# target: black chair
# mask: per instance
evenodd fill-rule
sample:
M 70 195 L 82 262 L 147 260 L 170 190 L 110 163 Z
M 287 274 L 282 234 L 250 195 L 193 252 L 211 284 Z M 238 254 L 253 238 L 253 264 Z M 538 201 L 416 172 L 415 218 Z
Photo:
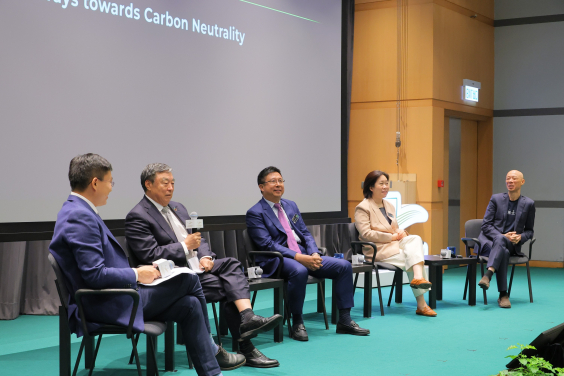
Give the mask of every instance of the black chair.
M 350 242 L 353 254 L 363 254 L 362 250 L 362 246 L 365 245 L 372 247 L 374 251 L 374 256 L 371 262 L 365 262 L 365 264 L 370 265 L 376 272 L 376 278 L 381 315 L 384 316 L 384 312 L 381 289 L 379 274 L 379 270 L 387 270 L 395 272 L 387 306 L 390 306 L 392 297 L 395 289 L 396 293 L 395 298 L 395 303 L 402 303 L 402 294 L 403 270 L 391 264 L 383 262 L 376 262 L 377 247 L 375 243 L 354 240 Z M 359 234 L 354 223 L 349 224 L 350 239 L 359 239 Z M 359 274 L 360 273 L 356 273 L 354 283 L 354 289 L 356 290 Z
M 283 267 L 284 257 L 279 252 L 263 251 L 258 251 L 254 243 L 249 236 L 246 228 L 243 232 L 243 237 L 245 245 L 246 253 L 248 255 L 250 266 L 255 266 L 255 259 L 256 255 L 266 255 L 270 257 L 277 257 L 280 261 L 279 265 L 273 277 L 279 280 L 281 271 Z M 317 313 L 324 313 L 324 318 L 326 329 L 327 331 L 329 328 L 325 302 L 325 279 L 321 278 L 316 278 L 310 275 L 308 277 L 307 284 L 317 284 Z M 285 280 L 284 287 L 284 303 L 285 321 L 287 321 L 289 336 L 292 338 L 291 314 L 288 307 L 286 290 L 287 286 L 287 282 Z M 321 254 L 325 255 L 326 251 L 325 247 L 318 247 Z M 256 298 L 257 291 L 255 291 L 253 295 L 252 302 L 253 304 Z
M 129 263 L 132 268 L 135 268 L 139 266 L 144 265 L 136 256 L 131 250 L 125 238 L 123 238 L 122 248 L 126 254 Z M 211 303 L 214 315 L 214 319 L 217 333 L 218 344 L 222 347 L 221 336 L 219 326 L 218 317 L 215 302 L 207 302 Z M 177 324 L 176 327 L 177 331 L 176 336 L 176 343 L 180 345 L 184 345 L 184 341 L 182 331 L 180 325 Z M 174 337 L 174 332 L 172 331 L 170 335 L 167 331 L 167 337 L 164 341 L 171 341 L 174 343 L 174 338 L 168 338 L 168 336 Z M 193 363 L 188 353 L 189 368 L 193 370 Z M 134 354 L 132 353 L 130 357 L 129 364 L 132 363 Z M 139 338 L 140 333 L 138 333 L 135 338 L 136 344 Z M 174 322 L 170 322 L 167 324 L 174 326 Z M 166 355 L 173 358 L 174 354 Z M 174 362 L 173 359 L 168 361 Z
M 483 221 L 483 219 L 474 219 L 466 221 L 465 225 L 465 237 L 461 239 L 464 242 L 466 250 L 466 257 L 478 257 L 478 263 L 480 264 L 482 278 L 484 274 L 484 264 L 488 263 L 489 258 L 485 256 L 480 256 L 481 244 L 478 238 L 480 234 Z M 534 238 L 529 241 L 529 256 L 510 256 L 509 263 L 512 267 L 508 291 L 508 295 L 510 297 L 515 267 L 517 265 L 524 264 L 526 265 L 529 291 L 530 302 L 533 303 L 532 287 L 531 282 L 529 261 L 530 261 L 532 254 L 532 247 L 536 240 L 536 238 Z M 469 274 L 468 276 L 469 270 L 468 268 L 466 279 L 463 297 L 465 301 L 468 288 Z M 486 290 L 483 290 L 484 304 L 487 305 L 487 297 Z
M 142 376 L 137 347 L 137 342 L 134 337 L 133 326 L 139 303 L 139 296 L 136 290 L 130 289 L 103 289 L 99 290 L 81 289 L 76 292 L 74 297 L 77 304 L 82 323 L 83 337 L 72 375 L 76 375 L 83 351 L 98 335 L 98 339 L 92 358 L 85 362 L 86 368 L 90 369 L 89 376 L 92 374 L 103 334 L 125 334 L 131 342 L 139 376 Z M 89 332 L 87 326 L 82 299 L 89 296 L 108 296 L 118 294 L 128 296 L 133 299 L 133 306 L 128 327 L 115 325 L 103 324 L 96 330 Z M 60 342 L 59 350 L 60 374 L 66 376 L 70 374 L 70 329 L 68 323 L 68 303 L 70 294 L 66 287 L 64 277 L 57 262 L 51 253 L 48 257 L 56 276 L 55 282 L 61 303 L 59 308 Z M 157 337 L 166 331 L 167 323 L 155 321 L 146 321 L 144 333 L 147 337 L 147 375 L 159 375 L 157 365 L 155 350 L 157 342 Z

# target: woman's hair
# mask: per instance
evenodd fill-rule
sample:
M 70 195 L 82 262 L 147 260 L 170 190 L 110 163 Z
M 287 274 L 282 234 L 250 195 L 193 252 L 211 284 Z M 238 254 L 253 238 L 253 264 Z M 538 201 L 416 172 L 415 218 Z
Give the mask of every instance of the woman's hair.
M 379 170 L 375 170 L 375 171 L 370 172 L 366 177 L 364 181 L 363 191 L 364 197 L 368 199 L 372 197 L 372 191 L 369 189 L 374 186 L 378 179 L 383 175 L 389 180 L 389 175 L 385 172 Z

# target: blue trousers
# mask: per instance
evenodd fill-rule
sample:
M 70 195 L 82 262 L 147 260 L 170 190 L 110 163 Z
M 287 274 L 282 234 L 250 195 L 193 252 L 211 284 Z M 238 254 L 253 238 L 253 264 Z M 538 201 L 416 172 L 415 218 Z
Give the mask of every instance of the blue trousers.
M 517 254 L 514 245 L 504 235 L 498 235 L 493 240 L 489 256 L 487 267 L 493 267 L 495 270 L 497 284 L 499 292 L 508 290 L 507 282 L 507 271 L 509 263 L 509 257 Z
M 210 330 L 206 302 L 198 276 L 191 274 L 182 274 L 155 286 L 145 286 L 139 285 L 139 292 L 145 321 L 167 321 L 171 320 L 180 325 L 186 344 L 186 350 L 193 362 L 198 375 L 213 376 L 222 373 L 215 358 L 216 350 L 210 339 Z
M 332 279 L 335 289 L 338 309 L 350 308 L 354 306 L 353 289 L 352 268 L 351 263 L 346 260 L 323 256 L 322 267 L 316 271 L 312 271 L 293 259 L 288 258 L 284 258 L 284 266 L 281 272 L 283 277 L 288 283 L 287 288 L 288 302 L 291 314 L 302 314 L 305 297 L 308 274 L 318 278 L 323 278 Z

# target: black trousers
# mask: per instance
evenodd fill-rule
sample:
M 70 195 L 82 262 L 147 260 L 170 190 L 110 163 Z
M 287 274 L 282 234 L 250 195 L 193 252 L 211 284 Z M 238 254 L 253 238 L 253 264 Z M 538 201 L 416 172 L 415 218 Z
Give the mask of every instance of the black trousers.
M 211 340 L 206 301 L 198 278 L 192 274 L 182 274 L 155 286 L 147 286 L 139 285 L 139 292 L 145 320 L 167 321 L 171 320 L 180 325 L 186 345 L 186 350 L 193 361 L 198 375 L 209 376 L 219 375 L 221 371 L 215 357 L 216 349 Z
M 233 301 L 244 299 L 250 299 L 249 287 L 247 279 L 244 274 L 240 262 L 234 258 L 228 257 L 227 258 L 215 259 L 214 266 L 211 271 L 199 275 L 203 291 L 206 301 L 211 302 L 216 302 L 225 301 L 224 312 L 228 327 L 233 337 L 237 340 L 240 338 L 239 328 L 241 323 L 239 312 Z
M 508 290 L 507 282 L 507 273 L 510 255 L 511 256 L 517 255 L 514 244 L 509 241 L 504 235 L 498 235 L 493 240 L 489 256 L 487 267 L 493 267 L 495 270 L 497 284 L 499 292 Z

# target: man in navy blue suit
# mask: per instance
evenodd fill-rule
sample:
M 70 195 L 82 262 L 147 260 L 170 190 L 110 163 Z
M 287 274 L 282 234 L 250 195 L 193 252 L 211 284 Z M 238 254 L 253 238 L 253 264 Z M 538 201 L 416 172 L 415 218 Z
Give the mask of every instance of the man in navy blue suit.
M 261 251 L 268 251 L 279 252 L 284 256 L 282 275 L 288 282 L 287 291 L 290 311 L 293 316 L 292 338 L 301 341 L 308 341 L 308 336 L 303 322 L 302 313 L 308 275 L 320 278 L 328 278 L 333 280 L 337 297 L 337 306 L 339 310 L 339 319 L 336 330 L 337 333 L 365 336 L 369 334 L 369 330 L 361 328 L 351 319 L 350 310 L 354 306 L 352 272 L 351 264 L 347 261 L 324 256 L 320 256 L 315 240 L 307 229 L 297 205 L 292 201 L 281 198 L 284 193 L 284 181 L 278 168 L 271 166 L 262 170 L 258 175 L 257 182 L 263 198 L 246 212 L 246 222 L 249 236 Z M 278 267 L 280 259 L 273 257 L 257 257 L 256 260 L 264 271 L 265 278 L 272 275 Z
M 506 179 L 507 193 L 494 194 L 491 198 L 485 214 L 479 237 L 481 244 L 480 256 L 489 256 L 486 273 L 479 282 L 479 287 L 488 290 L 493 273 L 496 273 L 499 294 L 498 305 L 502 308 L 512 308 L 507 292 L 507 273 L 509 257 L 516 255 L 523 256 L 521 249 L 522 244 L 534 237 L 535 206 L 534 201 L 527 197 L 521 195 L 521 188 L 525 181 L 522 173 L 516 170 L 507 172 Z
M 134 331 L 139 332 L 144 331 L 144 320 L 175 321 L 181 325 L 186 341 L 186 348 L 194 363 L 198 375 L 214 376 L 221 375 L 221 369 L 234 369 L 246 363 L 244 357 L 228 353 L 214 344 L 211 338 L 205 298 L 197 276 L 190 274 L 183 274 L 156 286 L 142 286 L 161 276 L 158 270 L 151 265 L 130 268 L 126 254 L 98 214 L 97 207 L 105 205 L 114 184 L 112 176 L 112 166 L 107 160 L 97 154 L 85 154 L 72 158 L 69 169 L 69 178 L 72 192 L 58 214 L 53 237 L 49 250 L 58 263 L 65 277 L 64 283 L 71 293 L 69 304 L 69 321 L 71 330 L 79 336 L 83 335 L 74 294 L 79 289 L 129 288 L 138 290 L 140 297 L 139 305 L 134 324 Z M 133 301 L 128 297 L 117 295 L 109 298 L 85 300 L 85 314 L 90 322 L 128 326 Z M 88 330 L 95 330 L 98 325 L 94 324 Z
M 279 361 L 267 357 L 254 347 L 250 339 L 261 332 L 269 330 L 281 323 L 283 317 L 277 314 L 267 318 L 255 315 L 251 307 L 249 286 L 239 261 L 233 257 L 218 258 L 210 249 L 209 245 L 199 232 L 194 233 L 184 225 L 190 217 L 185 207 L 180 203 L 172 201 L 175 182 L 172 170 L 168 165 L 161 163 L 153 163 L 146 166 L 141 175 L 141 185 L 145 193 L 142 199 L 126 216 L 125 233 L 129 248 L 142 263 L 151 263 L 161 258 L 174 261 L 176 265 L 193 267 L 205 271 L 198 276 L 207 301 L 225 301 L 224 310 L 228 326 L 235 339 L 239 340 L 240 351 L 245 357 L 247 366 L 262 368 L 279 367 Z

